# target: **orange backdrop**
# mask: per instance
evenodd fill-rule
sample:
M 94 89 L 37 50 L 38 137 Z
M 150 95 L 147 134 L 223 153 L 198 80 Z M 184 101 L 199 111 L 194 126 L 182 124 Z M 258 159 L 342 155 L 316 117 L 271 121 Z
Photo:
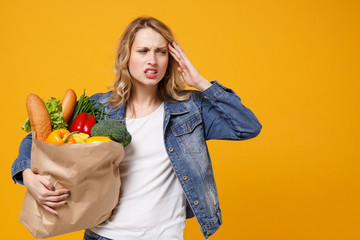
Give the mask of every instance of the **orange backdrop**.
M 20 209 L 26 188 L 12 183 L 10 172 L 11 165 L 17 154 L 19 143 L 26 133 L 19 129 L 26 117 L 25 98 L 31 92 L 45 98 L 53 96 L 61 99 L 66 89 L 73 88 L 80 95 L 85 87 L 87 95 L 107 91 L 106 87 L 112 83 L 114 54 L 119 38 L 126 25 L 135 18 L 144 14 L 153 16 L 163 21 L 173 29 L 178 40 L 195 66 L 204 77 L 210 80 L 215 79 L 238 93 L 246 106 L 253 110 L 263 125 L 263 130 L 257 138 L 242 142 L 210 141 L 209 145 L 218 188 L 224 223 L 212 239 L 281 240 L 360 239 L 359 155 L 359 75 L 360 9 L 358 1 L 345 0 L 261 1 L 226 0 L 220 1 L 118 1 L 26 1 L 14 0 L 0 2 L 1 39 L 0 50 L 1 113 L 0 124 L 3 132 L 0 141 L 2 152 L 0 222 L 2 239 L 33 239 L 28 231 L 18 221 Z M 196 220 L 187 220 L 185 240 L 203 239 Z M 82 231 L 53 238 L 54 239 L 82 239 Z

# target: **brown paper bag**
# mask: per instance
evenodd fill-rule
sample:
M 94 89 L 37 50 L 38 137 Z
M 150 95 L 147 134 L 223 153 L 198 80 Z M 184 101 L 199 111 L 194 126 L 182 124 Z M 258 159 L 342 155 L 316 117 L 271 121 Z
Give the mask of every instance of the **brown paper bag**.
M 19 221 L 24 224 L 35 238 L 47 238 L 96 226 L 109 218 L 119 199 L 120 183 L 119 163 L 124 158 L 124 149 L 122 145 L 113 141 L 97 143 L 57 145 L 33 140 L 31 155 L 31 169 L 35 172 L 48 178 L 53 184 L 56 189 L 65 187 L 71 191 L 71 196 L 68 200 L 68 205 L 57 208 L 58 216 L 51 214 L 38 205 L 36 201 L 29 192 L 26 192 L 25 198 L 21 209 Z

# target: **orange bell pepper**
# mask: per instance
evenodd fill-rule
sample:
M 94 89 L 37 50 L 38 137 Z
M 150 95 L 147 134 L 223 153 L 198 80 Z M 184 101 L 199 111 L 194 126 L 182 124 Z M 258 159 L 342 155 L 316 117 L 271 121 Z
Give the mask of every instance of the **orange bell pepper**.
M 46 141 L 47 143 L 58 144 L 56 145 L 67 144 L 72 144 L 77 143 L 72 135 L 79 132 L 71 132 L 71 133 L 66 129 L 58 129 L 53 131 L 49 134 L 49 135 Z

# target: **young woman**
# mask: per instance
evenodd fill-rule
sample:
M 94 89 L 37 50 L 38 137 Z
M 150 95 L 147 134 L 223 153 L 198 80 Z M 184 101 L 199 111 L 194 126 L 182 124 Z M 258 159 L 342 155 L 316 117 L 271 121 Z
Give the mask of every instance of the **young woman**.
M 112 92 L 96 94 L 92 97 L 106 104 L 105 110 L 110 114 L 105 117 L 123 120 L 132 136 L 132 141 L 125 149 L 125 157 L 120 166 L 122 184 L 119 203 L 108 220 L 96 227 L 85 231 L 84 239 L 151 239 L 182 240 L 186 218 L 196 217 L 205 238 L 213 234 L 222 223 L 218 197 L 206 141 L 210 139 L 243 140 L 252 138 L 258 135 L 261 129 L 261 125 L 253 113 L 241 103 L 240 99 L 232 90 L 221 85 L 216 81 L 210 82 L 201 76 L 175 41 L 171 31 L 165 24 L 151 17 L 136 18 L 130 23 L 121 38 L 115 63 L 116 77 Z M 31 136 L 29 135 L 22 141 L 18 157 L 13 164 L 12 173 L 14 181 L 24 184 L 40 205 L 50 212 L 56 214 L 56 208 L 67 203 L 70 189 L 65 189 L 53 191 L 49 181 L 31 171 L 30 162 Z M 186 85 L 198 90 L 184 90 Z

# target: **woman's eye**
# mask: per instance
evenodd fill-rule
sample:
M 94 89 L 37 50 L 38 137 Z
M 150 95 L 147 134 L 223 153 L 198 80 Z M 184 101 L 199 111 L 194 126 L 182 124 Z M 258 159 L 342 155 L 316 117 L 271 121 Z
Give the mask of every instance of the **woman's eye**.
M 145 53 L 148 51 L 146 50 L 141 50 L 138 52 Z

